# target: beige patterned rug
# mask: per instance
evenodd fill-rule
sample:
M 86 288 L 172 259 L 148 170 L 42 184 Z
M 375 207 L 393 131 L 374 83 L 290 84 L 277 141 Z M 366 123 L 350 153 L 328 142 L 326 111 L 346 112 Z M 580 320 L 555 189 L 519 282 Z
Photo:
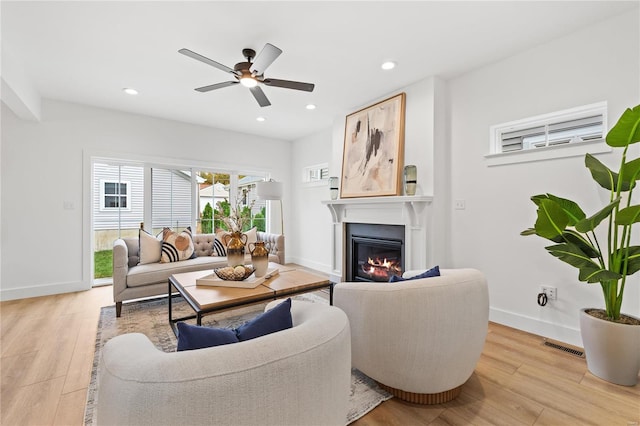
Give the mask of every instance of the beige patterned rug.
M 95 418 L 94 412 L 97 405 L 97 367 L 100 361 L 101 349 L 108 340 L 120 334 L 135 332 L 143 333 L 160 349 L 166 352 L 174 352 L 177 345 L 176 338 L 168 323 L 167 298 L 162 298 L 124 304 L 121 318 L 115 318 L 115 306 L 102 307 L 101 311 L 96 339 L 93 367 L 85 411 L 85 426 L 93 426 Z M 374 381 L 356 369 L 352 369 L 352 377 L 350 403 L 346 424 L 353 422 L 366 414 L 382 402 L 391 398 L 391 394 L 378 387 Z M 207 316 L 203 318 L 203 325 L 218 327 L 235 328 L 252 318 L 264 310 L 265 303 L 250 306 Z M 173 298 L 174 318 L 185 316 L 194 313 L 181 298 Z M 328 303 L 327 298 L 323 296 L 321 292 L 317 292 L 294 297 L 318 303 Z

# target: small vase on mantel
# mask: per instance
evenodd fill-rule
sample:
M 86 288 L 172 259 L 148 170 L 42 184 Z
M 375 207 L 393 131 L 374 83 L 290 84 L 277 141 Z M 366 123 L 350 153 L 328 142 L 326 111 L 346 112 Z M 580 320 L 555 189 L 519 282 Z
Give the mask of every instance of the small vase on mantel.
M 259 278 L 265 275 L 267 270 L 268 266 L 269 249 L 264 241 L 257 241 L 254 243 L 249 243 L 249 249 L 251 254 L 252 264 L 255 271 L 255 276 Z
M 227 248 L 227 262 L 228 266 L 234 267 L 240 265 L 244 265 L 245 245 L 247 241 L 247 235 L 237 231 L 228 234 L 224 234 L 223 241 Z

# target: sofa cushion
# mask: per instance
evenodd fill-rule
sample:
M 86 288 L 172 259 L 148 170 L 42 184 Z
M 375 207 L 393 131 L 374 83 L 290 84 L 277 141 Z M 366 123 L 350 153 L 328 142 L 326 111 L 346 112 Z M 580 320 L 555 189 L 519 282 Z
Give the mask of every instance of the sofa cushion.
M 239 341 L 234 330 L 222 328 L 212 328 L 192 325 L 182 322 L 177 322 L 178 336 L 177 351 L 192 350 L 240 342 Z
M 237 336 L 240 341 L 248 340 L 286 329 L 292 328 L 291 303 L 291 298 L 288 299 L 237 328 L 236 331 Z
M 163 229 L 162 254 L 160 262 L 163 263 L 175 262 L 189 259 L 194 253 L 194 246 L 193 244 L 191 228 L 187 227 L 183 232 L 175 232 L 168 228 Z
M 197 257 L 206 256 L 210 256 L 213 251 L 213 241 L 216 235 L 212 234 L 196 234 L 191 236 L 194 244 L 194 252 Z
M 422 273 L 409 278 L 405 278 L 393 275 L 389 280 L 389 282 L 394 282 L 419 279 L 434 277 L 440 276 L 439 266 L 438 265 Z
M 162 253 L 162 240 L 155 237 L 144 230 L 140 229 L 139 232 L 139 264 L 156 263 L 160 261 Z
M 225 245 L 222 242 L 217 236 L 215 236 L 213 242 L 213 251 L 211 255 L 214 256 L 226 256 L 227 254 Z

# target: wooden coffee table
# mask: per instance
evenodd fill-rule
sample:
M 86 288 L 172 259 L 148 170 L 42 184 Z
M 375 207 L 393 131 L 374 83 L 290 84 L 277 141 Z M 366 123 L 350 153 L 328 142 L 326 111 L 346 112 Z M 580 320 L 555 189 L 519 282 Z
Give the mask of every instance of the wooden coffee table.
M 177 336 L 177 322 L 195 318 L 198 325 L 201 325 L 202 317 L 212 313 L 275 299 L 287 296 L 309 292 L 328 287 L 330 294 L 330 304 L 333 303 L 333 284 L 325 277 L 291 267 L 270 263 L 269 268 L 275 267 L 279 268 L 279 273 L 253 289 L 228 287 L 202 286 L 196 285 L 196 280 L 211 274 L 212 270 L 173 274 L 168 281 L 168 311 L 169 323 Z M 176 289 L 194 311 L 194 315 L 178 318 L 172 318 L 172 288 Z

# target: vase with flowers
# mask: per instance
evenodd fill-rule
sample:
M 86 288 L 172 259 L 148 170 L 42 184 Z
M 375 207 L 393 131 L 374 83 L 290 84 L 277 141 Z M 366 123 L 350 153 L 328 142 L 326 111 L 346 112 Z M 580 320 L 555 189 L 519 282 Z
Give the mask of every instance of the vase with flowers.
M 214 218 L 221 221 L 227 232 L 222 237 L 222 243 L 226 246 L 227 252 L 227 261 L 228 265 L 233 267 L 244 264 L 245 250 L 247 242 L 247 235 L 243 233 L 244 227 L 250 225 L 251 217 L 251 210 L 253 206 L 253 202 L 247 206 L 239 204 L 231 206 L 226 199 L 224 202 L 218 202 L 214 211 Z

